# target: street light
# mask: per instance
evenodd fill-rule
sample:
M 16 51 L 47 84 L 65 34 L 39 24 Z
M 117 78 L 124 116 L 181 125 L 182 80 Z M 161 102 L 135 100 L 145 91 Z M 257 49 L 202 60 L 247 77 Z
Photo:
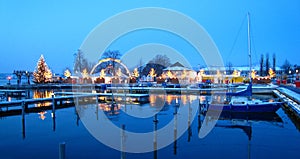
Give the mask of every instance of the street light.
M 7 77 L 8 83 L 9 86 L 11 84 L 10 81 L 12 78 L 13 77 L 9 76 Z

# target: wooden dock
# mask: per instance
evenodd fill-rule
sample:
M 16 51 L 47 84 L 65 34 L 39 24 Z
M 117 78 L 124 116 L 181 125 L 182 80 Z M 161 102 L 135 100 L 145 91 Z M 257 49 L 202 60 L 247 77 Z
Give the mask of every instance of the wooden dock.
M 214 93 L 215 92 L 222 92 L 227 91 L 227 88 L 174 88 L 156 87 L 123 87 L 119 86 L 121 87 L 107 87 L 107 90 L 105 91 L 112 92 L 128 92 L 133 94 L 137 94 L 141 93 L 146 94 L 160 94 L 164 93 L 171 94 L 187 94 L 206 95 L 210 95 Z
M 102 92 L 106 91 L 108 92 L 125 91 L 134 94 L 147 94 L 153 92 L 161 92 L 177 94 L 194 94 L 209 95 L 215 91 L 225 91 L 228 89 L 223 87 L 217 88 L 196 88 L 180 87 L 182 88 L 176 87 L 164 87 L 160 86 L 150 87 L 144 87 L 134 86 L 126 84 L 34 84 L 32 85 L 24 85 L 18 86 L 16 85 L 0 86 L 0 89 L 13 90 L 21 89 L 24 90 L 43 89 L 64 90 L 77 90 L 81 91 L 88 90 L 95 90 L 98 92 Z
M 292 112 L 300 119 L 300 101 L 299 99 L 294 97 L 290 92 L 289 94 L 286 90 L 282 90 L 287 88 L 280 88 L 278 89 L 273 91 L 276 96 L 280 98 L 281 101 L 285 102 L 285 104 L 286 108 L 287 108 Z
M 5 110 L 7 111 L 10 109 L 23 109 L 23 106 L 26 111 L 29 107 L 34 107 L 33 104 L 43 103 L 48 102 L 50 102 L 53 107 L 57 106 L 58 104 L 62 105 L 65 103 L 70 103 L 79 102 L 90 103 L 99 102 L 113 101 L 111 100 L 123 102 L 138 103 L 140 104 L 149 102 L 149 95 L 147 94 L 126 94 L 104 93 L 90 93 L 68 92 L 57 92 L 52 95 L 52 98 L 46 98 L 28 99 L 20 100 L 8 101 L 0 102 L 0 112 Z

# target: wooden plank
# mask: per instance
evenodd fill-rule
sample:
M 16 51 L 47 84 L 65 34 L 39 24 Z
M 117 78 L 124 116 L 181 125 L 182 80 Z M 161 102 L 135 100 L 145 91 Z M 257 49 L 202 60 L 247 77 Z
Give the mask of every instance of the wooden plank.
M 72 100 L 75 98 L 95 97 L 97 96 L 100 97 L 113 97 L 111 96 L 118 97 L 130 97 L 137 98 L 143 102 L 145 101 L 140 99 L 142 98 L 149 97 L 149 95 L 147 94 L 121 94 L 103 93 L 84 93 L 68 92 L 64 92 L 62 93 L 56 93 L 59 94 L 67 94 L 70 96 L 58 96 L 54 97 L 54 100 L 55 102 L 63 100 Z M 37 98 L 35 99 L 29 99 L 10 101 L 0 102 L 0 107 L 4 107 L 21 106 L 23 101 L 26 105 L 39 103 L 46 102 L 52 102 L 53 98 Z

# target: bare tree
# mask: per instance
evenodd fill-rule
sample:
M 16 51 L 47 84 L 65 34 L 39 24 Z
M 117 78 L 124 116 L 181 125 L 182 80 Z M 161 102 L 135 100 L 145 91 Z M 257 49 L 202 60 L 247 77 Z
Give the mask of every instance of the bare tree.
M 109 58 L 116 59 L 120 59 L 121 55 L 122 54 L 118 51 L 120 50 L 112 50 L 114 51 L 109 50 L 105 52 L 104 52 L 102 56 L 102 58 Z
M 276 72 L 276 56 L 274 52 L 273 55 L 273 71 Z
M 77 53 L 74 54 L 75 58 L 74 61 L 74 71 L 75 73 L 79 73 L 83 71 L 85 69 L 87 69 L 89 72 L 92 68 L 92 65 L 85 57 L 83 52 L 79 49 L 78 49 Z
M 142 75 L 148 75 L 152 68 L 154 69 L 158 77 L 159 76 L 160 76 L 165 68 L 171 65 L 170 60 L 166 55 L 156 55 L 153 59 L 149 61 L 143 69 L 142 71 Z
M 282 66 L 283 71 L 287 74 L 288 74 L 289 70 L 290 70 L 292 65 L 290 63 L 288 60 L 285 60 L 284 64 Z
M 142 58 L 140 58 L 138 66 L 138 71 L 140 75 L 144 67 L 144 62 L 143 64 Z
M 233 73 L 232 67 L 233 69 L 233 64 L 230 62 L 227 63 L 228 73 L 231 74 Z
M 266 62 L 265 67 L 266 71 L 265 69 L 265 75 L 267 75 L 270 67 L 269 57 L 269 53 L 267 53 L 266 56 Z
M 157 55 L 148 63 L 152 63 L 161 65 L 165 67 L 167 67 L 171 65 L 170 59 L 165 55 Z
M 263 54 L 261 54 L 260 65 L 260 74 L 259 72 L 260 76 L 263 76 L 263 72 L 264 62 L 264 58 Z
M 120 50 L 109 50 L 105 52 L 104 52 L 102 56 L 103 59 L 108 58 L 114 59 L 112 60 L 111 63 L 106 63 L 106 65 L 107 65 L 111 64 L 114 69 L 113 70 L 114 75 L 115 73 L 116 62 L 114 61 L 113 60 L 118 59 L 120 59 L 121 55 L 122 54 L 118 51 Z

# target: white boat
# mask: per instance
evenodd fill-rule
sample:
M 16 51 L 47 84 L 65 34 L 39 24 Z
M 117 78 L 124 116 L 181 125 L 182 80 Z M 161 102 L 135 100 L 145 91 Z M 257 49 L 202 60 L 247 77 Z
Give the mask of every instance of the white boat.
M 214 93 L 214 95 L 219 96 L 220 96 L 217 101 L 215 100 L 211 100 L 211 102 L 205 107 L 209 107 L 203 110 L 215 110 L 219 111 L 238 112 L 275 112 L 281 107 L 282 103 L 283 102 L 273 101 L 262 101 L 257 99 L 253 100 L 252 97 L 253 89 L 254 87 L 256 91 L 261 92 L 265 91 L 266 92 L 273 91 L 275 87 L 258 86 L 254 86 L 253 88 L 252 84 L 251 74 L 249 73 L 250 82 L 245 88 L 241 90 L 236 92 L 218 93 Z M 251 50 L 250 29 L 250 16 L 248 12 L 248 44 L 249 66 L 249 71 L 250 73 L 252 69 L 251 54 Z

